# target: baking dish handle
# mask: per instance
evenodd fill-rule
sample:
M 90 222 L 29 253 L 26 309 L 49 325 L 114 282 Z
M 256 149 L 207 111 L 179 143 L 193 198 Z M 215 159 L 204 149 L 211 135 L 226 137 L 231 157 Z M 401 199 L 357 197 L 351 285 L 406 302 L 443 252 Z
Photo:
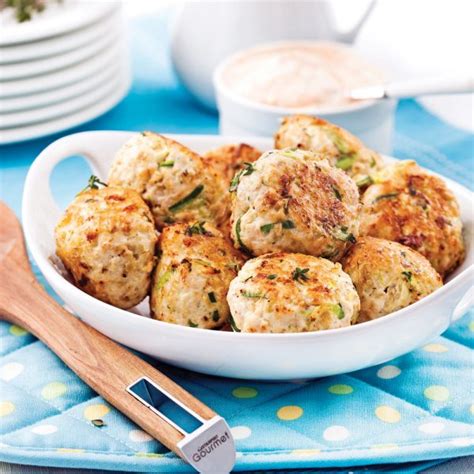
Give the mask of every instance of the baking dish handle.
M 74 134 L 64 137 L 52 143 L 41 152 L 30 167 L 24 186 L 22 214 L 24 229 L 30 248 L 40 246 L 42 242 L 48 241 L 48 234 L 54 227 L 61 213 L 60 209 L 54 198 L 50 185 L 50 177 L 57 164 L 70 157 L 79 155 L 84 157 L 91 167 L 93 173 L 101 179 L 106 180 L 110 163 L 118 148 L 134 134 L 129 132 L 94 131 Z

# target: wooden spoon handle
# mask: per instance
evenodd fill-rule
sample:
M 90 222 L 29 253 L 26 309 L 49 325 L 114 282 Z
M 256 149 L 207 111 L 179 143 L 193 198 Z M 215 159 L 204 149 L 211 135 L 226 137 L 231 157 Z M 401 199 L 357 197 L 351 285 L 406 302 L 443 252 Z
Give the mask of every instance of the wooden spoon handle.
M 235 462 L 235 446 L 227 423 L 213 411 L 155 368 L 75 317 L 53 300 L 36 280 L 30 268 L 19 222 L 7 206 L 0 202 L 3 225 L 0 229 L 0 317 L 27 329 L 47 345 L 82 379 L 92 388 L 151 435 L 203 473 L 230 472 Z
M 217 414 L 162 373 L 144 361 L 72 315 L 55 302 L 43 289 L 31 275 L 28 282 L 26 278 L 21 288 L 23 294 L 18 294 L 18 285 L 15 296 L 16 306 L 8 311 L 7 319 L 27 329 L 46 344 L 53 351 L 83 380 L 92 388 L 122 412 L 170 449 L 176 452 L 178 443 L 184 436 L 181 432 L 159 417 L 155 416 L 127 391 L 127 387 L 142 377 L 147 377 L 172 396 L 202 418 L 206 420 L 213 418 Z

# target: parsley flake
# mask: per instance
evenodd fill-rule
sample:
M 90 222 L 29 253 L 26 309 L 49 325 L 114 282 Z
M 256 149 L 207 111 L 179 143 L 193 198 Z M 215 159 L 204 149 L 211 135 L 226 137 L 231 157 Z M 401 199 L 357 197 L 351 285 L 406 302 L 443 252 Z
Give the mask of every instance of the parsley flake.
M 88 181 L 88 185 L 77 194 L 80 194 L 88 190 L 97 189 L 99 189 L 99 185 L 106 187 L 107 187 L 107 184 L 101 181 L 97 176 L 93 175 L 91 175 Z
M 306 281 L 310 278 L 307 275 L 308 271 L 309 273 L 309 268 L 306 268 L 302 269 L 298 267 L 293 271 L 292 275 L 292 279 L 296 281 Z
M 185 233 L 190 236 L 195 235 L 207 235 L 208 233 L 205 228 L 204 226 L 205 222 L 203 220 L 192 225 L 187 227 Z

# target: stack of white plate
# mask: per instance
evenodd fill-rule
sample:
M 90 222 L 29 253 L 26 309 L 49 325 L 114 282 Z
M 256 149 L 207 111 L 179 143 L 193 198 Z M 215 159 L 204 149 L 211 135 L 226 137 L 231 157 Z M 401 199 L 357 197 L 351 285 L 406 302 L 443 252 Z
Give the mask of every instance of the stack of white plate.
M 121 13 L 121 3 L 114 1 L 63 0 L 62 2 L 48 1 L 44 11 L 33 16 L 32 20 L 21 23 L 16 22 L 13 9 L 8 8 L 0 12 L 0 144 L 13 143 L 59 132 L 86 122 L 108 111 L 124 97 L 130 85 L 129 55 L 125 28 Z

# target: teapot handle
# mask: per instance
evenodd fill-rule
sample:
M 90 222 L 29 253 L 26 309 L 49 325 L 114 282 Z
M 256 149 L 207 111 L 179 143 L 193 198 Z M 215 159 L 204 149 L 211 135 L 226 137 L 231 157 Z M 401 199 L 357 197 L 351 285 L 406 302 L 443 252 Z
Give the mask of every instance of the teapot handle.
M 371 0 L 363 14 L 353 27 L 348 31 L 339 33 L 337 38 L 340 41 L 347 43 L 351 43 L 354 41 L 360 30 L 365 23 L 372 12 L 376 4 L 376 0 Z

